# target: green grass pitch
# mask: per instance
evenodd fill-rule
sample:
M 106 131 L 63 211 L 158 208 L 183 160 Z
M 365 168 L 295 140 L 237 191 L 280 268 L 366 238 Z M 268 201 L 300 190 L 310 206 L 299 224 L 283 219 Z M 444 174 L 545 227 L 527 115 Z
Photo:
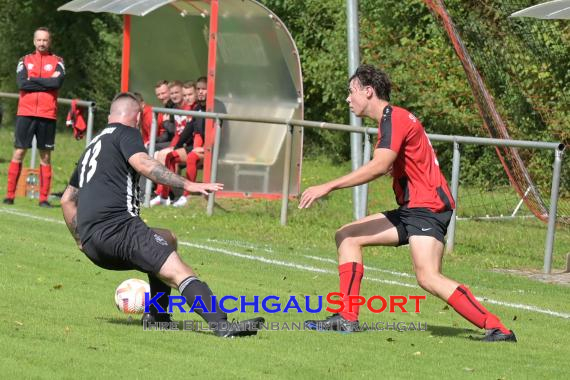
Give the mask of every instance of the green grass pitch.
M 438 299 L 428 295 L 419 314 L 361 312 L 361 322 L 415 322 L 427 324 L 427 331 L 370 331 L 356 334 L 318 333 L 306 331 L 265 331 L 250 339 L 222 340 L 208 333 L 185 331 L 144 331 L 137 322 L 114 308 L 114 288 L 127 277 L 146 278 L 138 272 L 110 272 L 94 266 L 75 246 L 63 222 L 60 209 L 39 209 L 32 200 L 18 199 L 15 206 L 0 205 L 0 366 L 3 378 L 143 378 L 192 377 L 223 379 L 332 378 L 448 379 L 471 378 L 484 379 L 569 378 L 567 363 L 570 353 L 569 286 L 542 283 L 492 270 L 496 269 L 542 268 L 546 225 L 529 219 L 501 223 L 465 221 L 458 222 L 455 251 L 444 258 L 444 273 L 470 286 L 475 294 L 497 302 L 482 302 L 518 334 L 518 344 L 485 344 L 476 340 L 482 334 Z M 279 226 L 280 201 L 218 199 L 214 217 L 205 216 L 206 201 L 195 196 L 186 209 L 158 208 L 144 209 L 142 216 L 150 226 L 171 228 L 181 240 L 180 254 L 219 295 L 280 296 L 324 295 L 338 289 L 335 260 L 334 230 L 352 219 L 351 192 L 347 190 L 334 193 L 309 210 L 299 210 L 291 202 L 288 226 Z M 365 264 L 376 269 L 366 271 L 362 289 L 363 295 L 425 295 L 424 290 L 402 286 L 415 283 L 412 273 L 408 250 L 404 247 L 365 249 Z M 62 190 L 85 142 L 75 142 L 67 133 L 58 135 L 58 147 L 54 155 L 54 191 Z M 339 168 L 321 160 L 304 161 L 303 187 L 335 177 L 349 169 L 347 164 Z M 370 212 L 377 212 L 394 206 L 389 180 L 383 179 L 370 186 Z M 0 192 L 4 195 L 7 166 L 11 152 L 11 132 L 0 129 Z M 570 249 L 569 229 L 557 229 L 554 268 L 561 268 Z M 299 322 L 316 316 L 305 313 L 260 313 L 270 322 Z M 200 320 L 198 315 L 175 313 L 175 320 Z M 255 316 L 251 309 L 246 313 L 230 316 L 241 319 Z

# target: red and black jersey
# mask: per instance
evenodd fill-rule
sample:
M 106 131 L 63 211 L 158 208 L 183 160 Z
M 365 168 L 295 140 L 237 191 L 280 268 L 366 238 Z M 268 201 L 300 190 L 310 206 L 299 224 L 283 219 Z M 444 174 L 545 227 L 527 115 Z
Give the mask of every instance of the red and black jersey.
M 192 116 L 180 115 L 174 115 L 175 130 L 175 134 L 171 141 L 170 146 L 173 147 L 177 146 L 177 145 L 180 140 L 181 135 L 183 132 L 187 124 L 192 120 Z M 190 105 L 183 102 L 180 107 L 176 107 L 181 110 L 189 111 L 193 110 L 194 105 Z
M 192 118 L 191 116 L 181 115 L 174 115 L 174 121 L 176 129 L 176 135 L 180 135 L 184 129 L 184 126 L 185 128 L 187 122 L 191 120 Z M 177 108 L 181 110 L 188 111 L 192 110 L 192 105 L 191 105 L 184 103 L 177 107 Z
M 21 58 L 17 67 L 17 84 L 20 92 L 17 115 L 56 119 L 58 90 L 64 82 L 65 70 L 63 59 L 51 53 L 41 53 L 37 51 Z M 53 77 L 55 72 L 59 72 L 59 77 Z
M 384 110 L 379 127 L 376 149 L 381 148 L 390 149 L 398 154 L 392 168 L 393 182 L 393 189 L 395 193 L 397 202 L 401 206 L 412 208 L 427 208 L 434 212 L 439 212 L 455 209 L 455 204 L 446 180 L 440 169 L 436 156 L 428 137 L 420 121 L 412 114 L 403 108 L 387 105 Z

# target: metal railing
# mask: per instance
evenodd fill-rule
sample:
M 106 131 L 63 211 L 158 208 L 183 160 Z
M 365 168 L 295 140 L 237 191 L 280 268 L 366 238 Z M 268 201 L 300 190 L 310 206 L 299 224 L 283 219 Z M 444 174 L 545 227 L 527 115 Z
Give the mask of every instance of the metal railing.
M 93 136 L 93 132 L 94 112 L 96 104 L 94 101 L 76 100 L 76 103 L 78 106 L 87 108 L 88 115 L 87 116 L 86 142 L 86 146 L 89 144 Z M 37 149 L 35 137 L 33 138 L 32 148 L 30 160 L 30 168 L 35 168 L 35 164 L 37 153 Z M 0 92 L 0 98 L 4 98 L 19 99 L 19 94 L 13 93 Z M 71 105 L 73 99 L 61 98 L 57 98 L 57 103 L 65 105 Z
M 291 173 L 292 137 L 295 127 L 316 128 L 363 134 L 364 140 L 368 141 L 369 137 L 377 134 L 377 129 L 357 127 L 342 124 L 308 121 L 289 118 L 238 116 L 218 113 L 194 111 L 186 111 L 156 107 L 152 107 L 153 112 L 149 148 L 149 156 L 153 156 L 155 151 L 157 124 L 157 113 L 190 116 L 200 118 L 215 119 L 215 139 L 212 154 L 211 175 L 210 182 L 216 182 L 220 142 L 220 120 L 247 121 L 265 124 L 279 124 L 288 126 L 285 142 L 285 155 L 283 172 L 282 199 L 280 218 L 280 223 L 285 226 L 287 219 Z M 543 269 L 546 274 L 551 272 L 560 182 L 560 177 L 565 146 L 560 143 L 513 140 L 432 134 L 428 134 L 430 140 L 435 141 L 453 143 L 453 151 L 451 189 L 452 195 L 457 202 L 460 170 L 460 144 L 468 144 L 553 150 L 554 154 L 553 170 L 547 228 Z M 86 146 L 92 141 L 95 101 L 77 100 L 77 105 L 88 108 L 88 113 L 86 137 Z M 454 249 L 457 214 L 457 203 L 448 229 L 446 248 L 448 252 Z M 149 207 L 152 182 L 147 179 L 145 190 L 145 197 L 144 206 Z M 207 211 L 208 216 L 213 215 L 215 194 L 211 193 L 208 198 Z M 18 99 L 19 94 L 0 92 L 0 97 Z M 34 139 L 31 162 L 31 168 L 35 167 L 36 148 Z M 58 97 L 58 104 L 70 105 L 73 100 Z
M 249 116 L 236 116 L 218 113 L 191 111 L 185 111 L 153 107 L 153 114 L 149 152 L 152 157 L 154 153 L 157 126 L 156 113 L 160 113 L 191 116 L 201 118 L 216 119 L 215 127 L 216 135 L 212 153 L 211 183 L 216 181 L 220 139 L 220 120 L 246 121 L 265 124 L 279 124 L 287 126 L 284 167 L 283 173 L 282 200 L 280 219 L 282 225 L 287 224 L 287 218 L 291 172 L 292 134 L 296 127 L 316 128 L 359 133 L 363 134 L 365 142 L 373 135 L 377 135 L 377 129 L 357 127 L 342 124 L 308 121 L 289 118 L 259 117 Z M 451 187 L 452 196 L 457 202 L 458 194 L 460 170 L 460 144 L 468 144 L 552 150 L 554 154 L 553 171 L 544 258 L 544 273 L 551 272 L 560 182 L 560 177 L 565 146 L 560 143 L 528 141 L 524 140 L 509 140 L 463 136 L 454 136 L 435 134 L 427 134 L 431 141 L 453 143 L 453 151 Z M 457 213 L 457 203 L 448 229 L 446 248 L 448 252 L 454 250 Z M 213 213 L 215 194 L 211 193 L 208 198 L 207 213 L 210 217 Z M 150 179 L 146 183 L 145 200 L 145 206 L 149 207 L 151 186 Z

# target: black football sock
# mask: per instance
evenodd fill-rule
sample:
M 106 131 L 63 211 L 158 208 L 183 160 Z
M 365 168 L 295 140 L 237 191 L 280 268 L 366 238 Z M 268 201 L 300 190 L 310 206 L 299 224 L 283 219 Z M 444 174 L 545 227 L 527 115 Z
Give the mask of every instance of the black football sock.
M 212 299 L 213 293 L 206 283 L 201 281 L 193 276 L 191 276 L 182 281 L 182 282 L 179 286 L 179 291 L 185 298 L 187 303 L 190 307 L 200 305 L 193 305 L 198 296 L 200 296 L 203 303 L 208 311 L 209 312 L 205 312 L 200 308 L 195 308 L 195 312 L 203 318 L 207 323 L 219 323 L 227 321 L 227 314 L 221 310 L 217 301 L 215 304 L 215 312 L 213 312 L 213 304 Z
M 157 303 L 161 306 L 165 313 L 168 313 L 169 301 L 168 297 L 171 293 L 171 287 L 164 283 L 157 277 L 149 273 L 148 276 L 150 287 L 150 300 L 159 292 L 163 292 L 164 294 L 158 298 Z M 149 312 L 154 315 L 158 314 L 158 310 L 154 305 L 150 305 Z

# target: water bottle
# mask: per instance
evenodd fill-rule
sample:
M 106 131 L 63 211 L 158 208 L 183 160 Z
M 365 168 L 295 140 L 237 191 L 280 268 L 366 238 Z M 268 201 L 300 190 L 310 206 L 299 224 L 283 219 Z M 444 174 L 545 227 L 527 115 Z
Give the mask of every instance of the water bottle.
M 36 173 L 32 172 L 30 172 L 27 177 L 26 180 L 26 196 L 29 198 L 34 199 L 39 197 L 38 184 L 38 177 Z

